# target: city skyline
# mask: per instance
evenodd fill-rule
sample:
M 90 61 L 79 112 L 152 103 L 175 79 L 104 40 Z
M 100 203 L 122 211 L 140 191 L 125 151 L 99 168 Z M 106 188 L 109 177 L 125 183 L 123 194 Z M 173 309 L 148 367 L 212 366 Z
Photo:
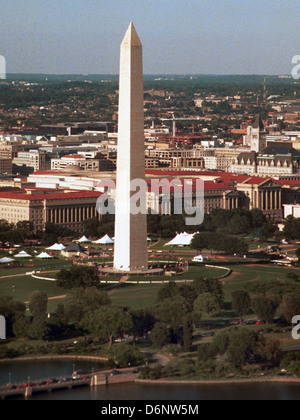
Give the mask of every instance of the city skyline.
M 242 2 L 235 0 L 213 0 L 209 2 L 192 0 L 183 1 L 165 0 L 144 1 L 129 0 L 125 2 L 114 0 L 109 2 L 90 0 L 86 2 L 64 0 L 58 3 L 54 3 L 47 0 L 40 2 L 36 0 L 14 0 L 2 6 L 2 21 L 0 32 L 2 43 L 0 54 L 6 58 L 8 73 L 82 74 L 118 74 L 118 46 L 130 21 L 134 23 L 145 49 L 144 74 L 289 74 L 293 70 L 292 58 L 299 53 L 296 27 L 299 20 L 299 11 L 288 1 L 268 1 L 249 0 Z

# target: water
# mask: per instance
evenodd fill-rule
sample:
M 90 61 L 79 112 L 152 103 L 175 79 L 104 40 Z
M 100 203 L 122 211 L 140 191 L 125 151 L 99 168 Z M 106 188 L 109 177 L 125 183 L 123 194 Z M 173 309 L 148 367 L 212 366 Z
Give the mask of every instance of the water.
M 194 401 L 217 400 L 300 400 L 300 384 L 284 383 L 267 383 L 213 384 L 203 384 L 195 385 L 185 384 L 175 385 L 130 383 L 132 384 L 119 384 L 106 386 L 102 386 L 95 388 L 84 387 L 71 390 L 66 390 L 34 395 L 32 400 L 87 400 L 110 401 L 128 401 L 132 400 L 139 401 L 145 400 L 150 401 Z M 0 364 L 0 385 L 8 384 L 10 377 L 12 383 L 20 383 L 28 381 L 28 377 L 32 380 L 55 377 L 70 376 L 74 369 L 81 370 L 87 370 L 96 369 L 101 366 L 95 362 L 90 362 L 58 360 L 53 361 L 20 362 L 16 361 Z
M 32 382 L 39 380 L 60 377 L 71 377 L 74 370 L 90 371 L 94 368 L 95 370 L 104 368 L 102 362 L 83 361 L 73 360 L 57 359 L 55 360 L 19 361 L 17 360 L 9 362 L 0 363 L 0 387 L 10 382 L 16 384 L 27 382 L 29 377 Z

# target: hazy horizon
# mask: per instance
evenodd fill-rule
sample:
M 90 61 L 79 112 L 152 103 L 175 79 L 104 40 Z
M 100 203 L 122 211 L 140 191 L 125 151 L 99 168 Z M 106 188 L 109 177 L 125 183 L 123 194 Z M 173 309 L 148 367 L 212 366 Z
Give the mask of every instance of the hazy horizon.
M 224 77 L 228 76 L 247 77 L 269 77 L 288 76 L 292 77 L 290 73 L 267 74 L 263 73 L 250 73 L 252 74 L 232 73 L 221 74 L 213 73 L 144 73 L 144 76 L 160 76 L 165 77 L 169 76 L 169 77 L 173 76 L 178 77 L 199 77 L 203 76 L 208 77 Z M 119 73 L 42 73 L 36 72 L 38 73 L 32 72 L 9 72 L 6 76 L 15 75 L 28 75 L 35 76 L 33 75 L 42 76 L 102 76 L 115 76 L 113 77 L 119 76 Z
M 290 74 L 293 67 L 291 61 L 293 56 L 299 54 L 299 32 L 300 10 L 296 3 L 288 0 L 171 0 L 88 0 L 84 2 L 80 0 L 2 0 L 1 8 L 0 27 L 1 46 L 0 53 L 6 60 L 8 73 L 47 74 L 118 74 L 120 45 L 130 22 L 133 22 L 143 45 L 144 63 L 144 74 L 165 75 L 193 75 L 198 74 L 211 75 L 271 75 Z

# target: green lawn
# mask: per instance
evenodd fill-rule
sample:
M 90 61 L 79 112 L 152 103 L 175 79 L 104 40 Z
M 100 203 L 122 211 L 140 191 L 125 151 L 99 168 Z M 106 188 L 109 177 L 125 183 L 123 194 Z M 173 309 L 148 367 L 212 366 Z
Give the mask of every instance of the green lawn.
M 35 279 L 30 276 L 23 276 L 25 275 L 11 278 L 0 279 L 0 296 L 10 296 L 19 301 L 25 302 L 29 300 L 29 297 L 32 291 L 39 290 L 47 293 L 48 297 L 58 296 L 67 293 L 64 289 L 57 287 L 56 282 Z
M 170 281 L 177 279 L 183 279 L 192 280 L 201 276 L 208 278 L 218 277 L 224 274 L 224 270 L 220 269 L 207 268 L 202 266 L 196 266 L 192 267 L 191 266 L 189 271 L 184 273 L 180 276 L 170 277 L 166 276 L 140 277 L 133 277 L 132 280 L 148 281 L 152 280 L 153 284 L 145 284 L 135 285 L 131 284 L 125 285 L 110 292 L 111 299 L 114 304 L 128 306 L 135 309 L 140 309 L 148 307 L 155 303 L 158 291 L 163 286 L 160 284 L 155 284 L 155 281 L 159 281 L 163 280 Z
M 109 293 L 113 304 L 123 306 L 127 306 L 134 309 L 140 309 L 149 307 L 153 305 L 156 301 L 157 294 L 162 285 L 154 284 L 145 284 L 141 285 L 127 285 L 123 287 L 114 290 Z
M 25 273 L 35 270 L 41 270 L 42 276 L 45 271 L 49 271 L 49 274 L 44 274 L 45 277 L 54 278 L 57 270 L 70 267 L 71 263 L 62 259 L 58 259 L 46 261 L 44 260 L 32 259 L 32 261 L 27 261 L 26 266 L 10 269 L 4 269 L 0 270 L 0 296 L 13 296 L 17 301 L 27 302 L 32 291 L 39 290 L 46 292 L 49 298 L 65 294 L 65 290 L 58 287 L 55 282 L 43 280 L 35 279 Z
M 270 282 L 270 284 L 275 281 L 285 282 L 287 279 L 287 274 L 292 271 L 294 271 L 300 274 L 300 269 L 293 269 L 285 267 L 279 267 L 271 264 L 267 265 L 258 265 L 240 265 L 231 267 L 234 272 L 224 281 L 226 294 L 225 299 L 227 301 L 231 301 L 231 293 L 235 290 L 245 288 L 248 284 L 253 283 L 258 281 Z

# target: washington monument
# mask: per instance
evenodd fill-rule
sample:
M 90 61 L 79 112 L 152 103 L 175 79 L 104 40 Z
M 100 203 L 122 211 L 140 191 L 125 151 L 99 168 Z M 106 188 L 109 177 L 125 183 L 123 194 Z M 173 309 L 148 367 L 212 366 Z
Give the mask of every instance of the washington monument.
M 131 197 L 138 191 L 131 191 L 130 182 L 136 179 L 145 180 L 144 122 L 143 103 L 144 96 L 143 87 L 143 68 L 142 45 L 133 24 L 131 22 L 121 45 L 120 66 L 119 99 L 118 146 L 116 189 L 115 242 L 114 259 L 114 269 L 127 272 L 148 269 L 147 242 L 147 214 L 132 214 Z M 146 204 L 146 194 L 139 199 Z

